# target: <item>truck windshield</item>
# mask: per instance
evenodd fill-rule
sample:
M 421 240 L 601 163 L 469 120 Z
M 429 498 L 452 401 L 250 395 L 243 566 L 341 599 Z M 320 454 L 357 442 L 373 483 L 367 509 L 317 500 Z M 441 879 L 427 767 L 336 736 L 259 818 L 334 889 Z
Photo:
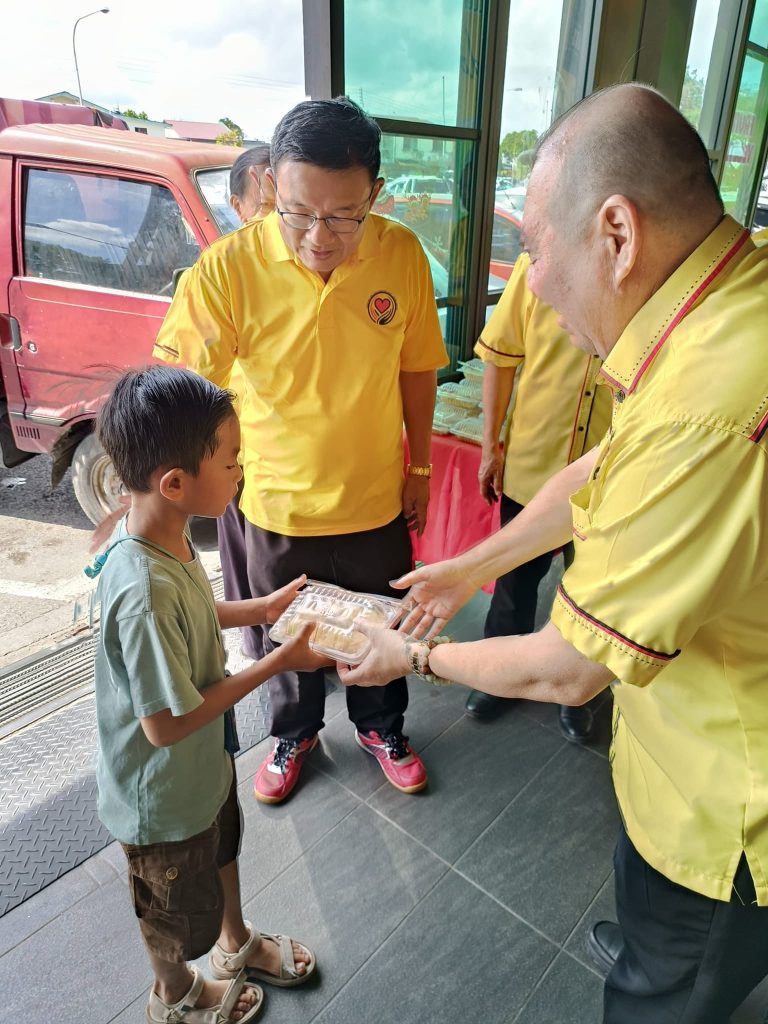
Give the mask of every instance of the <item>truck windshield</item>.
M 241 226 L 237 216 L 229 204 L 229 167 L 202 170 L 198 171 L 196 175 L 197 183 L 205 202 L 210 210 L 222 234 L 225 234 Z

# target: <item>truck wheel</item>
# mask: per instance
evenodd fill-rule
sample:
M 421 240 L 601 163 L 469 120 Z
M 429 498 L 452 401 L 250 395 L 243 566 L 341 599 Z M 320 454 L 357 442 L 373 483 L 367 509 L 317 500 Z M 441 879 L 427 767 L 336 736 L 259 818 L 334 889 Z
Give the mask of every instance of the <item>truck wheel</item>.
M 73 488 L 78 501 L 85 514 L 94 524 L 98 524 L 110 513 L 119 507 L 119 497 L 123 492 L 123 488 L 112 463 L 95 435 L 91 433 L 84 437 L 75 450 L 71 465 Z

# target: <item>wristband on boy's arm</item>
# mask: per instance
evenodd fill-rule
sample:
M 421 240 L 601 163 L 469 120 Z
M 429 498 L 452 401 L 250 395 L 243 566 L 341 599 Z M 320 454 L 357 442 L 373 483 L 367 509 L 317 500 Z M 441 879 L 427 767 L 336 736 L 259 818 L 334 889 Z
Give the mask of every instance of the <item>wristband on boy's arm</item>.
M 412 672 L 429 683 L 437 686 L 452 685 L 451 681 L 436 675 L 430 671 L 429 662 L 429 656 L 433 648 L 439 644 L 451 642 L 451 638 L 446 636 L 439 636 L 428 641 L 412 639 L 406 641 L 406 654 Z

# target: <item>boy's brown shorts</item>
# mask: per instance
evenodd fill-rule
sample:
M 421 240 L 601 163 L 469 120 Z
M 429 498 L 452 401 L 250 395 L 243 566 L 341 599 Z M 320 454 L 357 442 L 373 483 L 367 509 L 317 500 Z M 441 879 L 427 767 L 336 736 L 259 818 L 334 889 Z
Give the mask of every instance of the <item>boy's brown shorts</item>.
M 182 841 L 140 845 L 121 844 L 128 860 L 130 891 L 144 942 L 151 953 L 165 961 L 179 963 L 196 959 L 209 951 L 219 937 L 223 916 L 223 889 L 218 869 L 238 858 L 242 828 L 241 810 L 237 797 L 235 776 L 227 799 L 212 826 L 201 833 Z

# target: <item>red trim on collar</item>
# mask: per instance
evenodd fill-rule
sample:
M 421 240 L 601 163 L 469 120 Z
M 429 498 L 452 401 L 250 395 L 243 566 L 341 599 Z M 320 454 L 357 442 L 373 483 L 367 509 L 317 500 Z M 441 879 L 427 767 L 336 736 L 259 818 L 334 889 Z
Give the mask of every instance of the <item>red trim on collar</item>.
M 602 368 L 600 372 L 607 381 L 629 394 L 633 393 L 642 377 L 672 332 L 679 324 L 702 294 L 718 276 L 750 237 L 750 232 L 745 229 L 735 243 L 708 276 L 692 294 L 677 313 L 643 363 L 629 386 L 625 388 L 623 384 L 613 378 Z
M 768 412 L 767 412 L 752 435 L 750 435 L 750 441 L 756 442 L 760 440 L 768 427 Z

